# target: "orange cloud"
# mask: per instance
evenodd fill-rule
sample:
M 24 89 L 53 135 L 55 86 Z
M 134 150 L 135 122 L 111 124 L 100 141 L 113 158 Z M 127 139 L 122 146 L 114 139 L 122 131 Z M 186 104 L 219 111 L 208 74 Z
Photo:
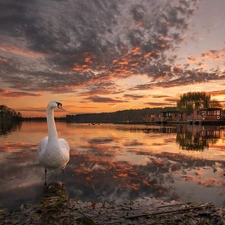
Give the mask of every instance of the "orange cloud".
M 119 65 L 128 65 L 128 62 L 122 61 L 124 62 L 119 62 Z
M 80 71 L 82 69 L 80 68 L 82 67 L 76 66 L 71 69 L 75 71 Z
M 190 62 L 194 62 L 192 63 L 197 62 L 198 62 L 198 59 L 193 57 L 189 57 L 186 59 Z
M 138 66 L 138 62 L 134 63 L 131 63 L 130 66 L 134 67 Z
M 140 184 L 131 184 L 131 189 L 135 190 L 136 192 L 139 188 Z
M 89 57 L 85 58 L 84 62 L 89 63 L 87 62 L 91 62 L 91 58 L 87 58 Z
M 128 176 L 128 174 L 126 173 L 122 173 L 117 175 L 119 176 L 117 177 L 123 178 Z
M 144 58 L 149 58 L 151 55 L 152 54 L 154 53 L 152 52 L 150 52 L 146 54 L 145 53 Z
M 137 47 L 132 50 L 132 51 L 134 55 L 140 55 L 141 54 L 140 49 L 140 47 Z
M 225 50 L 225 49 L 221 49 L 223 50 L 211 50 L 205 53 L 203 53 L 201 54 L 201 58 L 205 58 L 210 61 L 215 61 L 220 60 L 225 58 L 225 54 L 223 53 Z
M 42 94 L 38 94 L 30 92 L 17 91 L 5 90 L 0 89 L 0 96 L 4 98 L 11 98 L 15 97 L 18 98 L 33 97 L 39 97 L 43 96 Z

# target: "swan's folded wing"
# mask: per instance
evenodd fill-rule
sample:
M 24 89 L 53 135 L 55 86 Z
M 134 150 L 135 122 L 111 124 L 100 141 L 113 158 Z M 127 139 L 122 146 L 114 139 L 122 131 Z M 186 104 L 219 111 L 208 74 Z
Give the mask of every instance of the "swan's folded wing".
M 45 150 L 47 146 L 48 140 L 48 136 L 44 137 L 46 138 L 43 138 L 39 144 L 38 149 L 38 154 L 39 154 Z
M 63 149 L 66 149 L 68 152 L 70 149 L 69 144 L 68 143 L 65 139 L 61 138 L 59 140 L 60 147 Z

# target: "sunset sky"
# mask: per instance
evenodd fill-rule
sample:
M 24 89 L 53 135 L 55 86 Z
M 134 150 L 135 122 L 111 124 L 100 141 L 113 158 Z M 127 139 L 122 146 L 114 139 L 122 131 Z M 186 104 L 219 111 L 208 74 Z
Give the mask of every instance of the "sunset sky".
M 210 93 L 213 99 L 223 102 L 225 98 L 225 13 L 225 0 L 219 0 L 119 0 L 94 0 L 90 1 L 78 0 L 0 0 L 0 103 L 21 112 L 23 116 L 44 116 L 47 103 L 51 100 L 60 100 L 67 112 L 57 113 L 58 116 L 69 114 L 101 112 L 111 112 L 119 110 L 153 107 L 175 106 L 177 100 L 181 94 L 191 91 L 204 91 Z

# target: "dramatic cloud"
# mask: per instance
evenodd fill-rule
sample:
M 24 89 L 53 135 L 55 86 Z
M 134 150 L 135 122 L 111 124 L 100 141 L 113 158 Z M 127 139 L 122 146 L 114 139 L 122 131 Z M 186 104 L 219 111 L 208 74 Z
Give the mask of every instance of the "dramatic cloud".
M 2 44 L 1 51 L 1 79 L 5 82 L 9 83 L 11 88 L 17 88 L 28 91 L 44 90 L 54 92 L 71 92 L 76 87 L 109 79 L 125 77 L 138 73 L 145 73 L 154 78 L 173 76 L 170 66 L 166 64 L 171 57 L 164 54 L 183 40 L 182 34 L 188 27 L 188 21 L 197 6 L 196 1 L 138 1 L 123 2 L 119 1 L 94 1 L 86 3 L 78 0 L 70 1 L 49 1 L 45 3 L 39 0 L 31 1 L 21 1 L 3 0 L 1 4 L 1 27 L 2 33 L 0 40 Z
M 92 96 L 85 99 L 92 101 L 93 102 L 110 103 L 118 103 L 125 102 L 127 101 L 116 99 L 114 99 L 106 97 L 94 96 Z
M 135 95 L 129 94 L 125 94 L 124 97 L 125 98 L 137 100 L 140 99 L 145 98 L 148 96 L 142 95 Z
M 8 90 L 4 90 L 0 89 L 0 96 L 3 97 L 14 97 L 21 98 L 30 96 L 33 97 L 40 97 L 41 95 L 42 94 L 38 94 L 26 92 L 18 92 L 20 91 L 16 92 L 13 92 Z
M 26 94 L 32 97 L 32 93 L 45 95 L 50 94 L 64 94 L 65 98 L 75 95 L 80 97 L 79 102 L 90 100 L 94 102 L 120 102 L 123 96 L 127 101 L 140 100 L 146 98 L 146 102 L 151 102 L 148 91 L 159 88 L 165 88 L 178 87 L 197 84 L 204 84 L 214 81 L 224 81 L 225 49 L 224 44 L 207 46 L 207 43 L 215 43 L 214 38 L 213 25 L 205 27 L 198 24 L 198 12 L 212 3 L 196 0 L 138 0 L 120 1 L 96 0 L 89 2 L 78 0 L 66 0 L 62 1 L 50 0 L 46 2 L 39 0 L 28 1 L 2 0 L 0 4 L 0 82 L 5 90 Z M 209 34 L 207 42 L 205 33 Z M 15 96 L 8 94 L 8 98 Z M 199 44 L 205 43 L 204 47 Z

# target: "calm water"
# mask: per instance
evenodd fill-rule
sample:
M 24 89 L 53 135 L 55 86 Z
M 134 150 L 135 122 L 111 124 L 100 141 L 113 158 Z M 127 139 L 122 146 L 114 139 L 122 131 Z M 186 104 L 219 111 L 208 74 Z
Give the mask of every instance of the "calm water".
M 69 142 L 71 149 L 71 157 L 64 174 L 65 189 L 70 197 L 88 201 L 103 201 L 116 202 L 122 199 L 128 200 L 146 196 L 159 197 L 167 200 L 198 201 L 203 202 L 208 201 L 220 206 L 225 205 L 225 132 L 221 127 L 211 126 L 207 127 L 197 126 L 184 126 L 164 127 L 156 126 L 99 124 L 94 125 L 84 124 L 67 124 L 62 122 L 57 124 L 59 136 L 64 138 Z M 0 161 L 1 165 L 0 182 L 0 207 L 7 207 L 11 209 L 18 209 L 22 203 L 38 203 L 44 187 L 44 169 L 39 165 L 37 157 L 37 147 L 40 140 L 47 135 L 47 126 L 45 122 L 25 122 L 7 134 L 0 135 Z M 61 170 L 49 172 L 47 182 L 62 181 Z

